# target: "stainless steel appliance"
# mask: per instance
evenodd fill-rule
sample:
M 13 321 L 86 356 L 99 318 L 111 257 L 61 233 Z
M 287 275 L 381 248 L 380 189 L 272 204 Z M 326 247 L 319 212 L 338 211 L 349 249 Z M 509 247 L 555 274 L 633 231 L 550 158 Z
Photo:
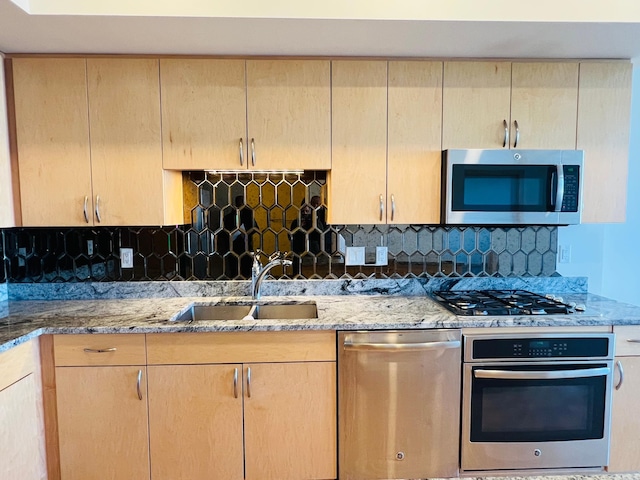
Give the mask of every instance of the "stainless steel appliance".
M 584 311 L 586 307 L 582 304 L 570 303 L 563 303 L 562 298 L 558 298 L 551 295 L 544 296 L 524 290 L 480 290 L 458 291 L 451 290 L 433 292 L 433 298 L 445 307 L 457 315 L 470 316 L 493 315 L 533 315 L 570 314 Z
M 461 334 L 459 330 L 418 330 L 404 331 L 341 332 L 338 336 L 338 367 L 339 381 L 338 396 L 339 418 L 339 479 L 344 480 L 406 479 L 457 476 L 459 459 L 459 410 L 460 400 Z
M 517 224 L 540 225 L 559 225 L 578 224 L 581 220 L 583 161 L 583 152 L 578 150 L 495 150 L 467 149 L 463 150 L 446 150 L 443 154 L 443 202 L 442 221 L 447 224 L 477 224 L 506 225 Z
M 613 363 L 614 335 L 603 333 L 558 333 L 554 334 L 524 334 L 468 335 L 464 339 L 461 471 L 492 471 L 590 468 L 601 469 L 609 463 L 609 433 Z

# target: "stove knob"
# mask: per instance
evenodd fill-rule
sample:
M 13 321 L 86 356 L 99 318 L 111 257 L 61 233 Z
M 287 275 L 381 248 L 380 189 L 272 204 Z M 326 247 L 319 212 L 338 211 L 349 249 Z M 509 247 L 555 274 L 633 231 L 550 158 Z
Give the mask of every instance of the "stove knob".
M 564 302 L 563 297 L 554 297 L 554 300 L 558 302 L 562 303 Z
M 554 295 L 550 294 L 546 294 L 545 297 L 545 298 L 550 299 L 554 299 Z
M 583 304 L 577 304 L 575 308 L 577 312 L 578 311 L 583 312 L 586 310 L 586 306 Z

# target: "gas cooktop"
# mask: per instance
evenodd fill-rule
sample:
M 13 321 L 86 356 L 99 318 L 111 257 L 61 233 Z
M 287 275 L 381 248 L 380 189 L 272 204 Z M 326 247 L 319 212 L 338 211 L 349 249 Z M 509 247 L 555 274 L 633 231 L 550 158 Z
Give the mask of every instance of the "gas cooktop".
M 584 311 L 584 305 L 568 304 L 563 303 L 562 299 L 551 296 L 544 296 L 524 290 L 472 290 L 468 291 L 437 291 L 432 294 L 435 300 L 455 314 L 468 316 L 491 315 L 538 315 L 561 314 L 571 314 Z

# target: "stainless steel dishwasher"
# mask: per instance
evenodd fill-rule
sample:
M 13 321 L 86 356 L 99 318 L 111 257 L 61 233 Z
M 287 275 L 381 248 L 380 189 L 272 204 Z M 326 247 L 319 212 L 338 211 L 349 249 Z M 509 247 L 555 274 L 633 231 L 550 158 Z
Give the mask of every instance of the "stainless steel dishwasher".
M 403 331 L 340 332 L 338 336 L 339 478 L 345 480 L 411 479 L 431 477 L 453 477 L 458 475 L 461 365 L 461 330 L 416 330 Z

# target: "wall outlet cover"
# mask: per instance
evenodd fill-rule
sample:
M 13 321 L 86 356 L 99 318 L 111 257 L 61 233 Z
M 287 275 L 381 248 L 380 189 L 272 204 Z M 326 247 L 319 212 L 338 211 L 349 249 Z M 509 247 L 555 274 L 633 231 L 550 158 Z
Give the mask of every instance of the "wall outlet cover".
M 94 252 L 94 244 L 93 240 L 87 240 L 87 254 L 91 256 Z
M 120 250 L 121 268 L 133 268 L 133 249 L 131 248 L 121 248 Z
M 365 264 L 365 247 L 346 247 L 345 262 L 346 266 L 359 266 Z
M 375 265 L 378 266 L 384 266 L 388 265 L 388 247 L 384 246 L 379 246 L 377 247 L 376 248 L 376 260 Z

